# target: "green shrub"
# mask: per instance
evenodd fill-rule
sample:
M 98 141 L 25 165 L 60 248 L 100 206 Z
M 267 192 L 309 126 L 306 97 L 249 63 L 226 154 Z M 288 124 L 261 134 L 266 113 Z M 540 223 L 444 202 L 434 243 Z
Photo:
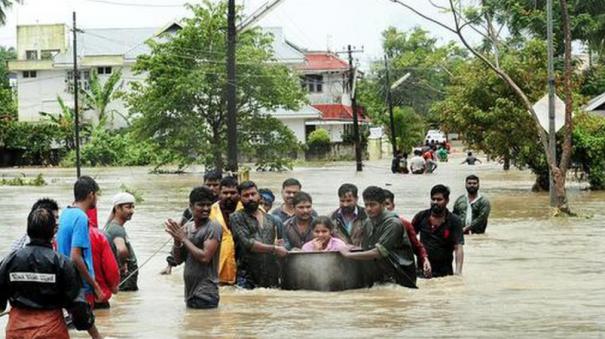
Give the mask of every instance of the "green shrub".
M 328 152 L 330 147 L 330 137 L 328 131 L 324 129 L 320 128 L 310 133 L 308 137 L 307 144 L 310 152 L 321 154 Z
M 605 189 L 605 118 L 598 116 L 583 113 L 585 114 L 579 114 L 574 117 L 573 146 L 574 147 L 573 158 L 574 162 L 581 165 L 583 170 L 588 174 L 588 179 L 591 189 Z

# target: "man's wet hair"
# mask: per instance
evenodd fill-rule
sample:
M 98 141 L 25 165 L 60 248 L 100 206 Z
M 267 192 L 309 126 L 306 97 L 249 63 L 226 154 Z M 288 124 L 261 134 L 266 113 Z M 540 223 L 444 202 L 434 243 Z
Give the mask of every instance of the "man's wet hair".
M 189 201 L 192 205 L 199 202 L 212 202 L 215 200 L 213 191 L 209 188 L 205 186 L 198 186 L 200 187 L 195 187 L 190 193 L 189 197 Z
M 369 186 L 364 190 L 362 195 L 364 201 L 372 201 L 376 202 L 381 203 L 381 204 L 385 202 L 385 196 L 384 189 L 381 188 L 376 186 Z
M 39 208 L 42 208 L 47 209 L 51 211 L 58 211 L 59 209 L 58 203 L 53 199 L 47 198 L 42 198 L 38 200 L 32 205 L 30 212 Z
M 316 226 L 320 224 L 324 225 L 331 231 L 335 230 L 333 229 L 335 228 L 333 223 L 329 217 L 325 216 L 320 216 L 318 217 L 312 221 L 311 226 L 312 231 Z
M 471 156 L 473 154 L 470 150 L 468 153 L 467 151 L 467 156 Z
M 436 194 L 442 194 L 445 199 L 449 199 L 450 191 L 450 190 L 447 186 L 440 184 L 433 186 L 430 192 L 430 196 L 432 197 Z
M 422 151 L 418 150 L 414 150 L 414 155 L 418 156 L 422 155 Z
M 393 193 L 389 190 L 385 189 L 384 188 L 385 200 L 390 200 L 394 205 L 395 201 L 395 197 Z
M 340 186 L 338 190 L 338 194 L 339 198 L 340 198 L 344 197 L 347 193 L 351 193 L 355 199 L 356 198 L 358 197 L 358 188 L 354 185 L 349 183 L 345 183 Z
M 297 192 L 293 197 L 293 205 L 295 206 L 303 202 L 308 202 L 312 204 L 312 199 L 311 195 L 305 192 L 301 191 L 299 192 Z
M 99 187 L 95 180 L 88 176 L 82 176 L 78 178 L 74 185 L 74 195 L 75 201 L 81 201 L 85 200 L 90 193 L 95 193 L 99 191 Z
M 211 181 L 220 181 L 222 178 L 222 174 L 220 171 L 216 170 L 211 170 L 207 172 L 206 172 L 203 177 L 204 182 Z
M 236 178 L 232 176 L 227 176 L 221 179 L 219 187 L 236 187 L 238 186 L 238 182 Z
M 282 184 L 282 189 L 289 186 L 298 186 L 300 190 L 302 187 L 301 182 L 294 178 L 287 178 Z
M 257 188 L 258 191 L 258 189 L 257 185 L 252 181 L 248 180 L 249 181 L 245 181 L 238 186 L 238 193 L 240 193 L 240 194 L 245 190 L 247 190 L 253 188 Z
M 27 227 L 27 232 L 28 236 L 32 239 L 51 240 L 55 234 L 56 222 L 55 216 L 53 214 L 49 209 L 43 208 L 38 208 L 31 211 L 28 216 Z
M 479 183 L 479 177 L 473 174 L 474 175 L 470 175 L 466 177 L 465 182 L 469 182 L 467 181 L 472 180 L 478 181 L 476 182 Z

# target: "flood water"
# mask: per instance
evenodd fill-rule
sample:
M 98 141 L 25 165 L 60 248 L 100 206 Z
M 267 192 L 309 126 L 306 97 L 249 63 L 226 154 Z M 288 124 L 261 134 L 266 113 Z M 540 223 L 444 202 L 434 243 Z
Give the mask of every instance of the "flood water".
M 281 181 L 291 176 L 301 179 L 303 190 L 312 194 L 316 211 L 325 215 L 338 206 L 337 189 L 344 182 L 354 182 L 361 190 L 371 184 L 391 189 L 395 194 L 397 211 L 410 219 L 416 212 L 428 207 L 430 186 L 442 182 L 452 188 L 451 206 L 456 197 L 464 192 L 464 176 L 475 172 L 481 179 L 481 192 L 492 201 L 492 211 L 486 235 L 466 237 L 463 276 L 418 281 L 419 289 L 414 290 L 392 285 L 340 292 L 318 292 L 259 289 L 250 291 L 226 287 L 221 288 L 220 308 L 210 311 L 186 309 L 183 298 L 183 268 L 178 266 L 169 277 L 157 274 L 164 267 L 168 245 L 140 270 L 138 292 L 120 294 L 111 298 L 112 309 L 96 311 L 98 328 L 107 337 L 169 338 L 210 337 L 374 337 L 562 337 L 605 338 L 605 193 L 581 190 L 578 184 L 571 183 L 569 195 L 573 208 L 581 216 L 572 218 L 551 218 L 547 206 L 547 194 L 529 192 L 534 177 L 529 172 L 512 170 L 506 174 L 495 162 L 467 168 L 454 159 L 440 166 L 435 174 L 419 176 L 391 174 L 388 160 L 368 163 L 363 173 L 355 173 L 353 163 L 341 163 L 319 168 L 300 168 L 284 173 L 252 173 L 250 177 L 263 187 L 279 192 Z M 178 217 L 186 206 L 189 190 L 201 182 L 200 168 L 183 175 L 150 175 L 147 168 L 102 168 L 83 170 L 83 174 L 94 176 L 103 190 L 99 202 L 99 223 L 103 223 L 109 213 L 111 197 L 125 184 L 141 192 L 145 201 L 137 206 L 133 219 L 127 226 L 140 265 L 168 239 L 162 225 L 163 219 Z M 0 255 L 4 255 L 13 240 L 24 233 L 29 206 L 39 197 L 48 196 L 57 199 L 63 207 L 71 201 L 75 171 L 68 169 L 3 169 L 0 175 L 36 174 L 42 171 L 49 184 L 43 187 L 16 187 L 0 186 Z M 7 317 L 0 319 L 0 338 L 4 333 Z M 73 336 L 85 337 L 84 333 L 71 332 Z

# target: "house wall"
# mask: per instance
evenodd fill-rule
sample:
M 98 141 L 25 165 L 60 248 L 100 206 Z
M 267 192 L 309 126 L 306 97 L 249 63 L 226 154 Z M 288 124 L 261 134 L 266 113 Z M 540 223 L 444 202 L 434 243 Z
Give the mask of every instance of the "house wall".
M 293 132 L 299 142 L 304 143 L 305 143 L 305 119 L 299 118 L 288 118 L 276 117 Z
M 341 103 L 350 107 L 351 103 L 348 92 L 344 87 L 346 84 L 344 76 L 345 72 L 329 72 L 307 73 L 305 74 L 319 74 L 323 75 L 323 88 L 322 92 L 318 92 L 308 93 L 308 99 L 311 104 L 336 104 Z
M 66 78 L 66 73 L 69 69 L 53 69 L 47 70 L 37 71 L 37 78 L 23 78 L 23 72 L 17 72 L 18 86 L 17 90 L 19 101 L 18 114 L 19 121 L 39 121 L 43 118 L 38 112 L 61 113 L 57 98 L 59 95 L 69 107 L 73 107 L 73 96 L 67 91 Z M 115 90 L 127 91 L 129 82 L 143 79 L 142 75 L 133 75 L 130 65 L 121 66 L 122 72 L 122 79 Z M 114 99 L 107 107 L 107 112 L 114 110 L 125 116 L 129 113 L 123 100 Z M 114 128 L 121 128 L 127 125 L 125 119 L 118 114 L 114 114 L 114 121 L 108 121 L 109 127 Z M 97 121 L 94 112 L 84 112 L 84 119 L 93 122 Z M 99 75 L 101 82 L 103 82 L 111 75 Z M 113 66 L 112 71 L 116 71 L 119 67 Z M 91 68 L 84 68 L 80 70 L 86 70 Z
M 65 25 L 61 24 L 55 24 L 51 25 L 26 25 L 17 27 L 17 60 L 26 60 L 26 50 L 38 50 L 38 59 L 41 55 L 41 50 L 48 50 L 57 49 L 63 52 L 67 46 L 67 29 Z

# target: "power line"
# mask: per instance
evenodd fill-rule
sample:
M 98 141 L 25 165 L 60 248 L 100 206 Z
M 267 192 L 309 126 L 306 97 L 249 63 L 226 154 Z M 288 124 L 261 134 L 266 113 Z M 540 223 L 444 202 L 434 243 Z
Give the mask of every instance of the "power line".
M 109 0 L 83 0 L 85 1 L 110 5 L 128 7 L 152 8 L 181 8 L 185 6 L 185 4 L 184 3 L 179 5 L 159 4 L 144 4 L 140 3 L 122 2 L 115 1 Z

